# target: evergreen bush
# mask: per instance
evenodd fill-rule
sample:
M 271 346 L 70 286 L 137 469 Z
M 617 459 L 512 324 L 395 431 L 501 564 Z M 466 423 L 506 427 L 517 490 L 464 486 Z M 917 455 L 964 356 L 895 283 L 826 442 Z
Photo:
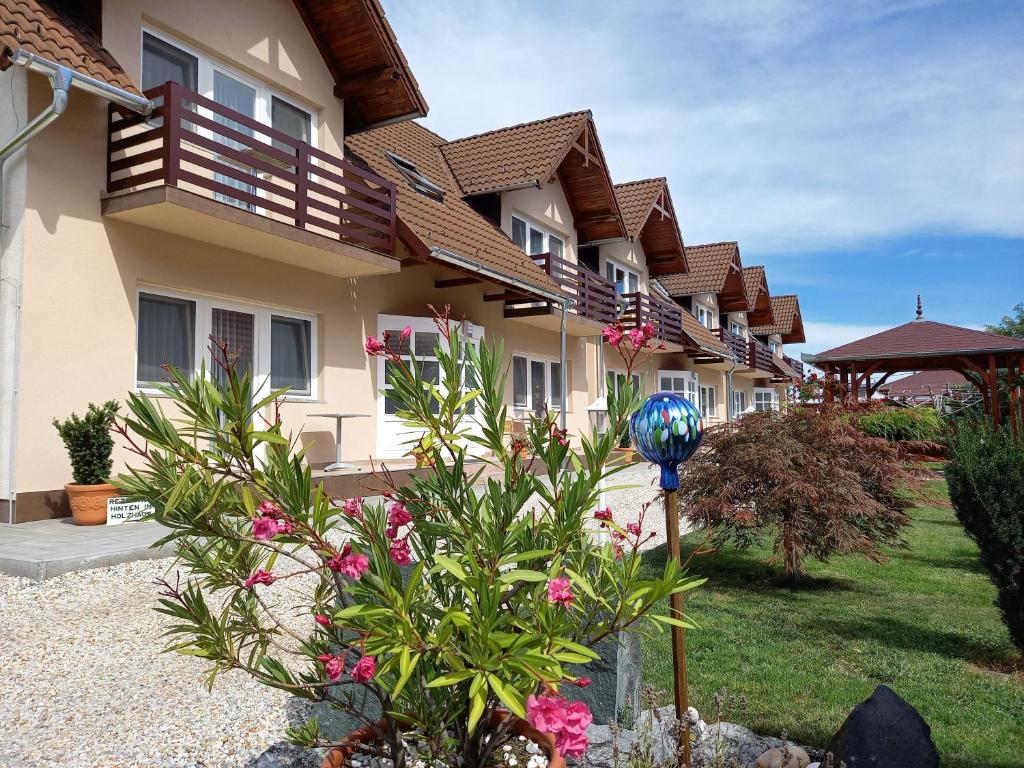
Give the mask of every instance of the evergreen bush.
M 111 429 L 119 407 L 116 401 L 111 400 L 99 406 L 93 403 L 89 403 L 87 413 L 81 418 L 74 413 L 62 422 L 56 419 L 52 422 L 64 443 L 71 462 L 74 482 L 78 484 L 91 485 L 106 483 L 110 476 L 112 468 L 112 453 L 114 444 Z

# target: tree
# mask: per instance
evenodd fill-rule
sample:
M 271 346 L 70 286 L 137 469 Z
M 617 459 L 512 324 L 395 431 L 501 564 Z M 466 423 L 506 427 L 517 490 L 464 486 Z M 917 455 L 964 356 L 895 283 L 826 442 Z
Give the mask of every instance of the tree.
M 869 437 L 839 418 L 834 411 L 793 406 L 782 412 L 750 413 L 737 422 L 706 432 L 704 449 L 682 467 L 680 494 L 681 513 L 690 523 L 708 528 L 717 547 L 731 542 L 743 549 L 771 535 L 776 553 L 782 557 L 787 576 L 803 574 L 803 559 L 809 556 L 825 562 L 831 555 L 859 553 L 876 562 L 885 561 L 882 546 L 904 546 L 900 530 L 910 521 L 903 511 L 912 504 L 906 487 L 916 478 L 902 463 L 898 448 L 879 438 Z
M 968 535 L 978 544 L 981 562 L 997 590 L 996 604 L 1017 648 L 1024 653 L 1024 440 L 1009 429 L 994 430 L 985 422 L 962 421 L 949 437 L 949 461 L 946 474 L 951 498 L 958 518 Z
M 998 325 L 986 325 L 985 329 L 989 332 L 1011 337 L 1024 338 L 1024 303 L 1019 303 L 1012 309 L 1016 316 L 1004 315 Z

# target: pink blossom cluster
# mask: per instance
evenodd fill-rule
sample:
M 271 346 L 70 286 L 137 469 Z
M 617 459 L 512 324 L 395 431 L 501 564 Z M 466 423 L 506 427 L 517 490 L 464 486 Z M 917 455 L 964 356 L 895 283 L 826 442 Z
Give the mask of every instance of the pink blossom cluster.
M 549 581 L 547 587 L 548 600 L 552 603 L 560 605 L 565 608 L 570 608 L 575 598 L 571 590 L 571 582 L 569 578 L 565 576 L 559 576 Z
M 272 584 L 276 579 L 274 575 L 262 569 L 258 569 L 246 579 L 244 583 L 244 589 L 251 590 L 258 584 L 268 586 Z
M 398 565 L 408 565 L 412 562 L 410 546 L 408 540 L 412 526 L 413 518 L 401 500 L 395 500 L 388 510 L 388 527 L 385 533 L 386 537 L 392 540 L 389 549 L 389 554 L 392 560 Z M 407 526 L 404 537 L 399 535 L 400 530 Z
M 380 339 L 373 336 L 368 336 L 365 343 L 365 350 L 368 356 L 385 356 L 393 360 L 399 359 L 400 355 L 390 349 L 389 342 L 391 337 L 389 331 L 384 331 Z M 400 339 L 403 343 L 409 339 L 412 333 L 411 326 L 406 325 L 402 330 L 400 334 Z
M 344 500 L 342 508 L 346 515 L 357 521 L 363 521 L 364 515 L 362 506 L 364 501 L 362 496 L 357 496 Z
M 350 674 L 354 682 L 365 683 L 372 679 L 376 672 L 376 662 L 375 657 L 365 655 L 360 657 L 351 670 Z M 332 681 L 338 680 L 343 675 L 347 655 L 347 654 L 338 655 L 325 653 L 318 656 L 318 660 L 323 664 L 326 675 Z
M 571 702 L 555 694 L 546 694 L 539 696 L 531 694 L 527 700 L 527 717 L 529 724 L 539 731 L 552 734 L 555 738 L 555 748 L 562 757 L 578 758 L 585 753 L 588 745 L 587 730 L 593 719 L 591 712 L 585 703 L 579 701 Z
M 257 510 L 259 516 L 252 518 L 252 536 L 259 541 L 269 540 L 280 534 L 288 535 L 294 531 L 294 525 L 288 517 L 283 514 L 279 506 L 270 500 L 263 500 Z
M 353 551 L 351 543 L 346 542 L 340 552 L 336 552 L 327 560 L 326 565 L 330 570 L 358 581 L 369 568 L 369 560 L 367 555 Z

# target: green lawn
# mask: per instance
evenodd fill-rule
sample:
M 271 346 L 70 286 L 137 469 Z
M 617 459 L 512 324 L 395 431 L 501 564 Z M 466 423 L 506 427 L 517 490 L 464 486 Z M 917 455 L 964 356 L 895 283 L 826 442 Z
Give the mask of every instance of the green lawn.
M 1007 675 L 1016 653 L 993 605 L 994 591 L 978 564 L 976 547 L 966 538 L 948 504 L 944 480 L 930 481 L 928 489 L 940 501 L 914 509 L 907 537 L 910 549 L 896 552 L 888 563 L 879 565 L 854 557 L 836 558 L 828 564 L 808 563 L 809 582 L 794 589 L 767 564 L 769 550 L 727 551 L 697 558 L 691 570 L 710 579 L 687 600 L 687 611 L 702 627 L 687 633 L 690 697 L 706 719 L 714 719 L 713 694 L 723 689 L 747 699 L 746 711 L 731 718 L 761 733 L 787 736 L 800 743 L 823 747 L 853 706 L 884 682 L 920 711 L 931 726 L 945 768 L 1007 768 L 1024 766 L 1024 674 Z M 662 692 L 663 703 L 671 703 L 671 656 L 668 633 L 644 639 L 645 678 Z M 663 564 L 664 548 L 651 553 L 652 566 Z M 685 555 L 695 543 L 684 541 Z

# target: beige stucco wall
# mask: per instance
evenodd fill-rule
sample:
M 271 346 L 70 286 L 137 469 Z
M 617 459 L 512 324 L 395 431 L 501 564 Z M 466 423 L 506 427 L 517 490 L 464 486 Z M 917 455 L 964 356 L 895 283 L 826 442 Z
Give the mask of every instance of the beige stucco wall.
M 577 262 L 578 239 L 570 208 L 561 184 L 556 180 L 541 188 L 531 187 L 501 193 L 501 229 L 511 237 L 511 222 L 513 213 L 535 222 L 552 233 L 563 237 L 565 241 L 565 259 L 572 262 Z
M 646 263 L 646 258 L 642 246 L 639 241 L 633 243 L 626 239 L 610 243 L 602 244 L 599 249 L 600 259 L 601 277 L 607 276 L 606 264 L 609 259 L 636 272 L 638 276 L 640 293 L 649 293 L 649 274 Z
M 103 5 L 103 42 L 134 82 L 141 82 L 141 48 L 143 27 L 148 27 L 171 36 L 242 73 L 263 81 L 284 94 L 305 103 L 319 113 L 317 143 L 322 150 L 337 154 L 344 143 L 343 103 L 333 96 L 334 81 L 292 2 L 288 0 L 172 0 L 107 0 Z

